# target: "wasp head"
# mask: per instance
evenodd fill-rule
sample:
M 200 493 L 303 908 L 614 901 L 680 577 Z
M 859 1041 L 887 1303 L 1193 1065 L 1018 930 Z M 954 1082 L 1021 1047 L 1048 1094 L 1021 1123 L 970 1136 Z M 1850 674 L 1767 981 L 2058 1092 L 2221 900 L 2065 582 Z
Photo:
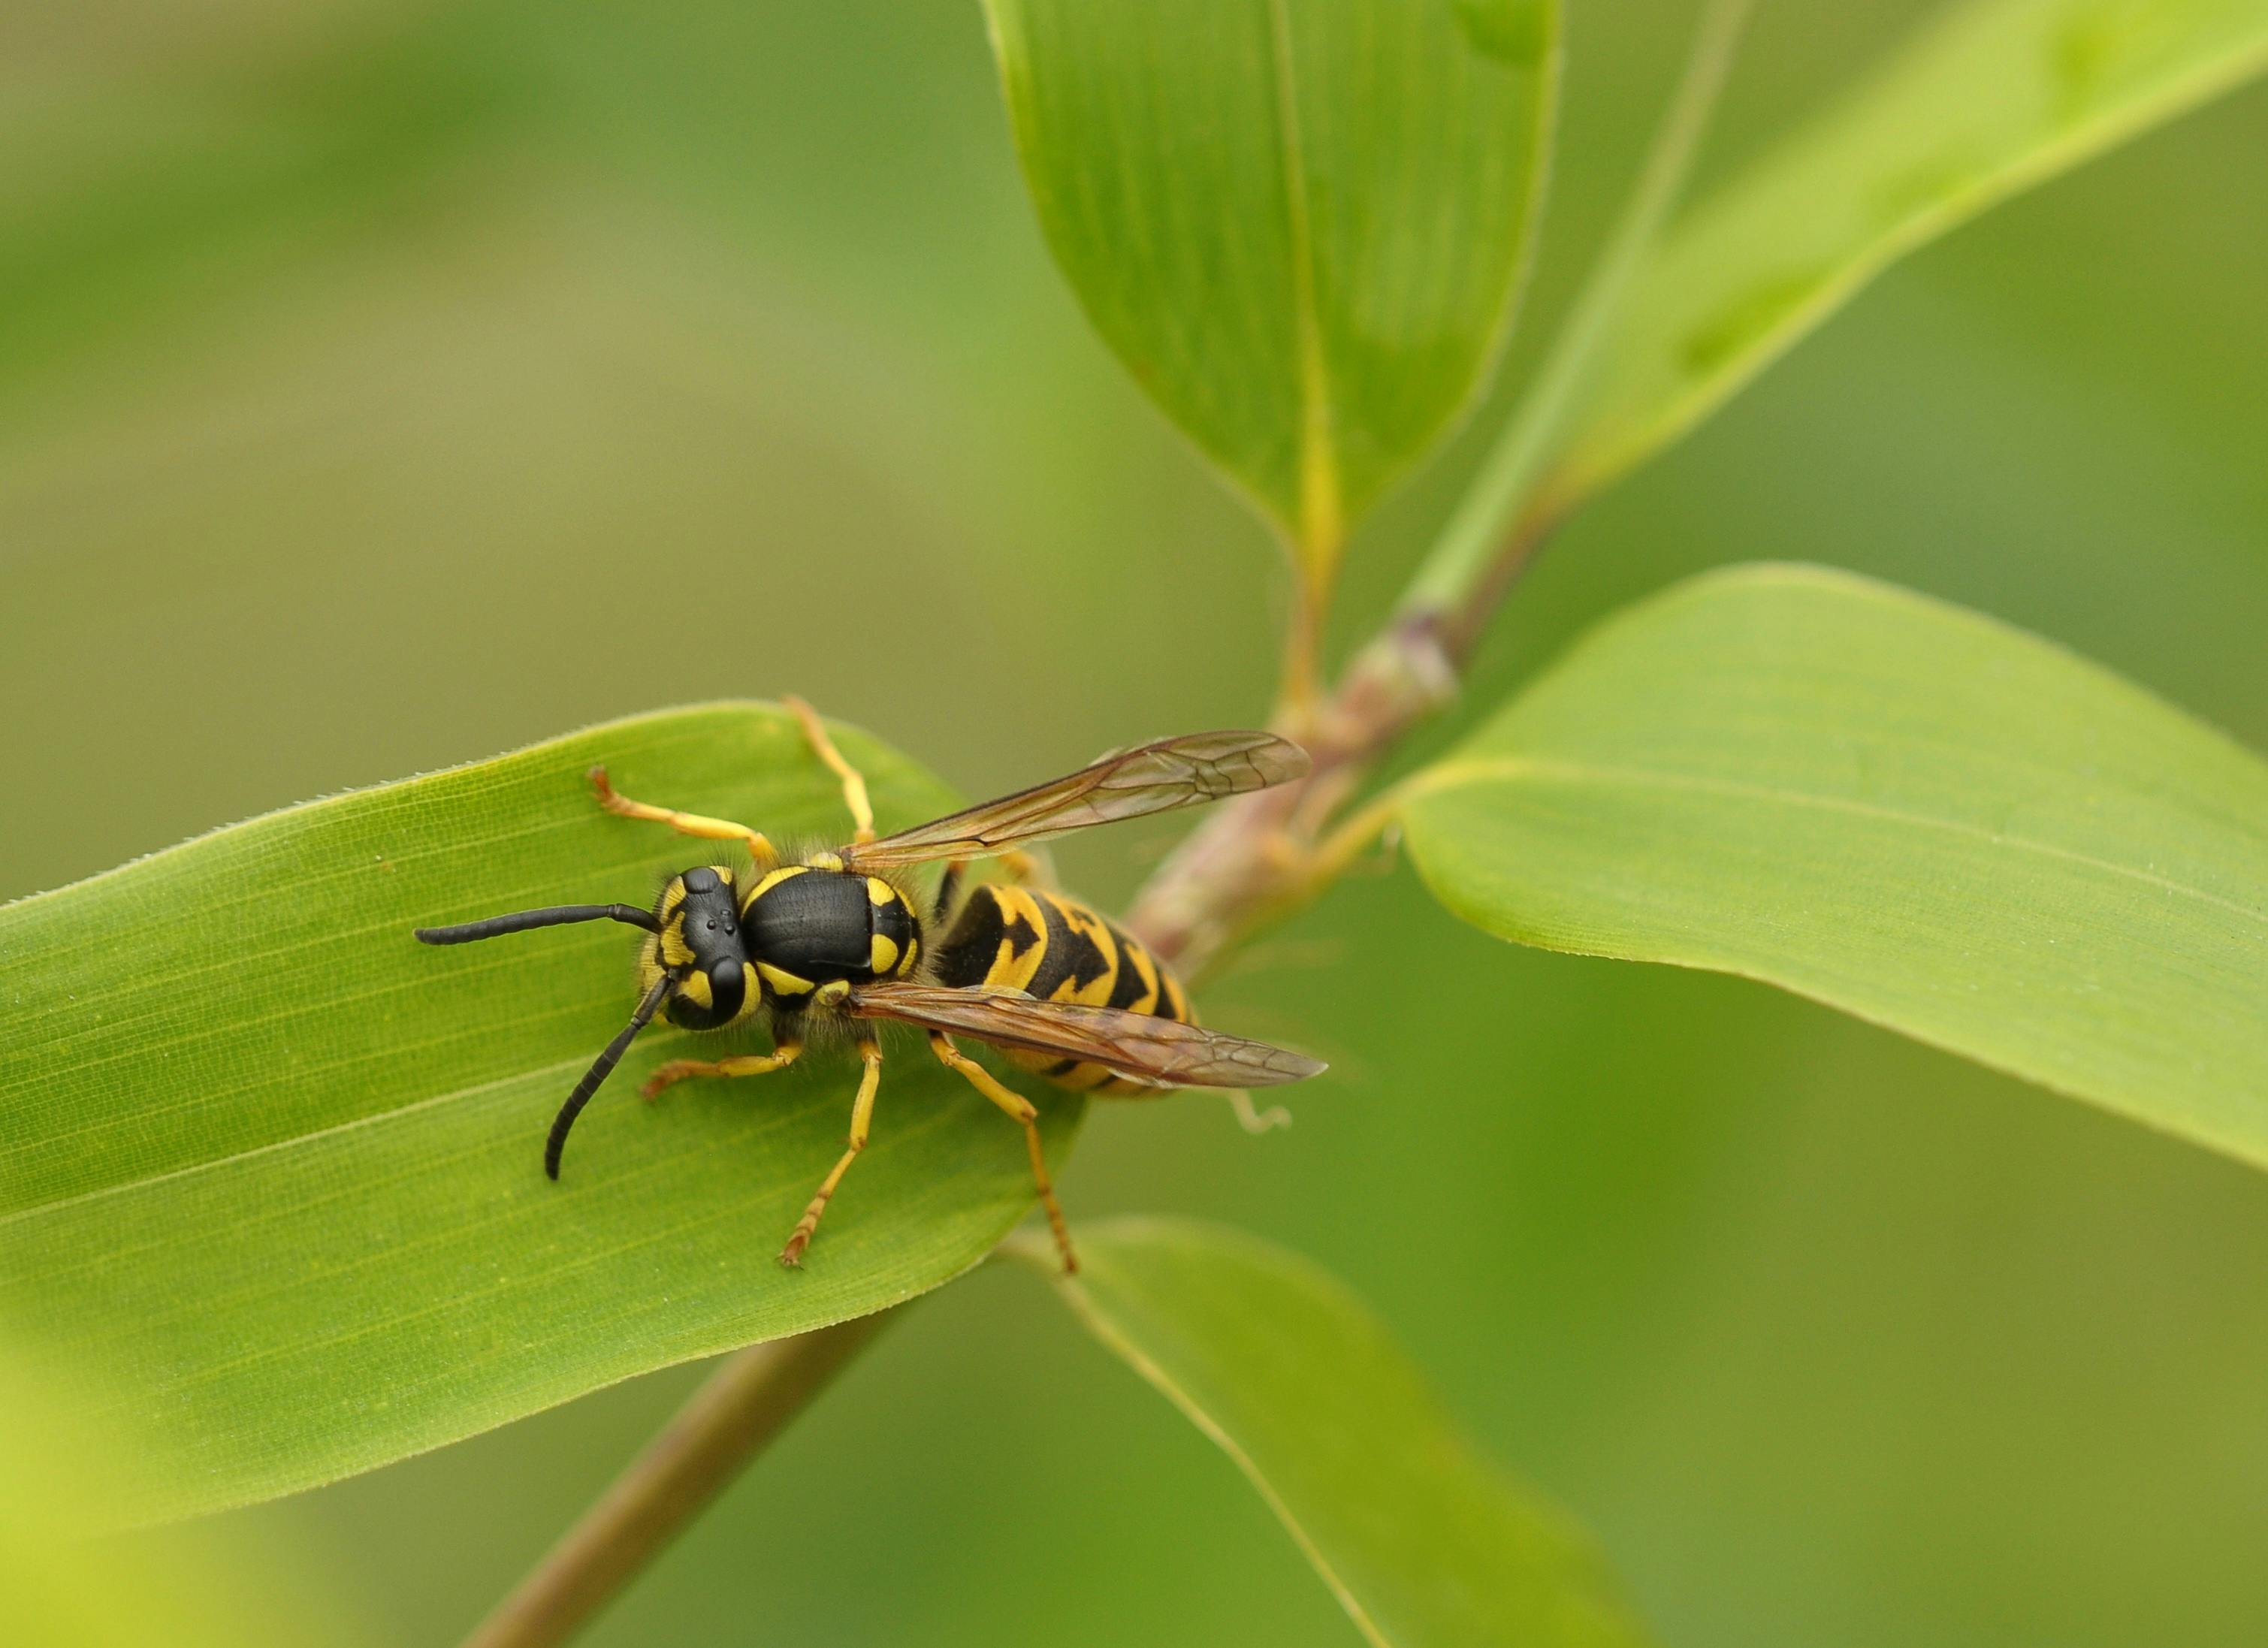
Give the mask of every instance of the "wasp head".
M 665 974 L 670 982 L 664 1011 L 671 1022 L 688 1029 L 711 1029 L 735 1020 L 757 997 L 744 946 L 732 871 L 723 866 L 698 866 L 670 879 L 654 909 L 658 930 L 646 946 L 647 980 Z

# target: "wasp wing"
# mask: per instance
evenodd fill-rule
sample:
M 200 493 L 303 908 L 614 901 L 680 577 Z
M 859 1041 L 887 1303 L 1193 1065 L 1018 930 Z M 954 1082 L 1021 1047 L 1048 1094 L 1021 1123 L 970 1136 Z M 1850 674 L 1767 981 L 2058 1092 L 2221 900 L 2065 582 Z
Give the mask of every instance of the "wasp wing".
M 998 1046 L 1102 1065 L 1128 1077 L 1164 1085 L 1241 1088 L 1278 1085 L 1314 1076 L 1327 1068 L 1322 1063 L 1288 1050 L 1166 1019 L 1108 1008 L 1043 1001 L 1018 990 L 984 987 L 946 988 L 886 981 L 858 989 L 850 997 L 849 1010 L 855 1017 L 890 1019 L 948 1033 L 960 1033 Z
M 1226 730 L 1163 739 L 1114 753 L 1071 775 L 882 838 L 842 850 L 846 868 L 860 870 L 987 855 L 1100 824 L 1211 801 L 1268 787 L 1306 775 L 1310 763 L 1304 749 L 1286 739 L 1266 732 Z

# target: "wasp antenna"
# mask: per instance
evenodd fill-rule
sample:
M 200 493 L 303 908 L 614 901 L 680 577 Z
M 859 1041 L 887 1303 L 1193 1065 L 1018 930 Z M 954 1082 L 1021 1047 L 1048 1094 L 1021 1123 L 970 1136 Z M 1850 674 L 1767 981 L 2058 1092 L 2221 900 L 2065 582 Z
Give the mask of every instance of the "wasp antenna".
M 507 914 L 458 925 L 416 929 L 415 937 L 423 943 L 438 945 L 462 944 L 534 929 L 605 919 L 633 925 L 650 932 L 658 931 L 658 924 L 651 912 L 637 907 L 617 904 L 563 906 Z
M 558 1180 L 563 1150 L 569 1132 L 583 1108 L 622 1057 L 633 1039 L 650 1021 L 659 1009 L 671 983 L 666 975 L 656 980 L 624 1028 L 611 1041 L 574 1088 L 556 1117 L 548 1137 L 545 1152 L 545 1173 L 555 1181 Z

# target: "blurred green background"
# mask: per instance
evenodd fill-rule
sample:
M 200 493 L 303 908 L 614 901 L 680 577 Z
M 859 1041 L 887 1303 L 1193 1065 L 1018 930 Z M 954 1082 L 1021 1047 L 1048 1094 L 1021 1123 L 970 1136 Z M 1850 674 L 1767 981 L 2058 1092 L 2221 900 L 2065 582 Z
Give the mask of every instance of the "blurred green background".
M 1115 743 L 1262 714 L 1288 580 L 1270 544 L 1123 379 L 1048 264 L 1014 170 L 975 0 L 404 4 L 401 0 L 85 1 L 0 10 L 0 683 L 9 798 L 0 895 L 54 886 L 223 821 L 678 700 L 797 691 L 895 741 L 974 795 L 1049 775 Z M 1248 1139 L 1213 1099 L 1097 1113 L 1064 1185 L 1073 1217 L 1160 1208 L 1229 1218 L 1318 1256 L 1375 1302 L 1486 1446 L 1593 1525 L 1668 1644 L 2219 1644 L 2268 1640 L 2257 1556 L 2268 1536 L 2268 1185 L 2253 1173 L 1753 985 L 1502 947 L 1450 921 L 1401 872 L 1358 881 L 1256 950 L 1207 1001 L 1217 1023 L 1308 1044 L 1335 1061 L 1287 1132 Z M 1712 426 L 1580 519 L 1539 567 L 1487 651 L 1469 703 L 1490 705 L 1588 620 L 1686 571 L 1740 558 L 1809 557 L 1876 573 L 2040 629 L 2267 746 L 2267 94 L 2256 88 L 2013 205 L 1901 269 Z M 1358 1638 L 1233 1470 L 1020 1275 L 983 1273 L 914 1310 L 593 1633 L 594 1643 L 1342 1644 Z M 699 1377 L 681 1368 L 368 1477 L 227 1519 L 276 1539 L 401 1644 L 450 1641 L 508 1586 Z M 1612 210 L 1683 50 L 1687 5 L 1573 6 L 1567 114 L 1542 269 L 1510 364 L 1516 378 Z M 1927 11 L 1921 0 L 1764 4 L 1705 169 L 1721 175 Z M 1478 445 L 1470 433 L 1358 543 L 1340 636 L 1396 587 Z M 1167 837 L 1129 827 L 1062 850 L 1074 886 L 1123 899 Z

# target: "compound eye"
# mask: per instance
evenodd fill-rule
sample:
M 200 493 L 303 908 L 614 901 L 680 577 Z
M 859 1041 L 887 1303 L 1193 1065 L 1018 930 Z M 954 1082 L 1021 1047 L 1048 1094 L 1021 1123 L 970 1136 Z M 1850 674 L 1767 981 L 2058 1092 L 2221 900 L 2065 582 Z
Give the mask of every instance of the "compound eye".
M 718 890 L 721 885 L 714 870 L 706 866 L 699 866 L 686 872 L 681 879 L 687 893 L 699 894 L 712 893 Z

